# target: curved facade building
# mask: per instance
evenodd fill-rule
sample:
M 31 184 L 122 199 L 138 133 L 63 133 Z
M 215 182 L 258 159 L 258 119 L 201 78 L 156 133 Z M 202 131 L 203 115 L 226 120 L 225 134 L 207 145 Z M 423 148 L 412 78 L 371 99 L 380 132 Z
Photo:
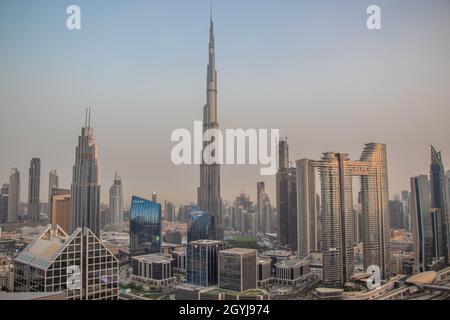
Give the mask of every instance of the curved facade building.
M 161 204 L 138 197 L 134 196 L 132 198 L 130 214 L 130 251 L 131 257 L 136 256 L 156 253 L 160 253 L 162 249 L 161 226 Z
M 188 230 L 187 239 L 188 243 L 192 241 L 203 240 L 216 240 L 216 232 L 215 219 L 213 215 L 205 211 L 201 211 L 198 209 L 194 209 L 192 213 L 191 221 L 190 221 Z
M 384 279 L 388 278 L 390 270 L 390 232 L 389 209 L 388 174 L 387 173 L 387 153 L 385 144 L 373 143 L 368 143 L 365 147 L 359 162 L 366 163 L 366 167 L 361 177 L 361 186 L 363 217 L 364 221 L 363 240 L 364 268 L 368 268 L 371 265 L 378 265 L 381 269 L 381 277 Z

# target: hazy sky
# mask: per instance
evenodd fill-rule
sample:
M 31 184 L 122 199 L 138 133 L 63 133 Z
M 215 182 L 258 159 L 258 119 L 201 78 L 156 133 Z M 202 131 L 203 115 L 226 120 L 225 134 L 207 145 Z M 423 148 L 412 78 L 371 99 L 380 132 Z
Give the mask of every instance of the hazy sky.
M 46 200 L 49 169 L 58 170 L 61 188 L 70 186 L 76 143 L 84 121 L 84 107 L 92 106 L 92 122 L 99 147 L 102 202 L 108 202 L 108 192 L 116 170 L 122 175 L 127 204 L 131 194 L 150 197 L 152 191 L 158 191 L 160 200 L 169 199 L 178 204 L 196 199 L 196 189 L 199 183 L 198 166 L 173 166 L 170 159 L 172 131 L 177 128 L 192 129 L 194 120 L 200 120 L 206 99 L 206 67 L 208 54 L 209 0 L 120 0 L 110 1 L 0 0 L 0 182 L 7 182 L 11 166 L 21 170 L 22 200 L 27 198 L 29 160 L 33 157 L 42 158 L 41 199 Z M 429 172 L 430 143 L 442 150 L 446 167 L 450 166 L 450 0 L 370 0 L 303 1 L 297 0 L 216 0 L 214 4 L 217 56 L 219 121 L 221 128 L 280 128 L 282 136 L 289 136 L 292 161 L 301 157 L 318 158 L 325 151 L 348 152 L 353 159 L 359 158 L 365 142 L 386 142 L 388 149 L 389 185 L 391 195 L 409 187 L 409 176 Z M 260 177 L 258 166 L 225 166 L 222 170 L 222 197 L 227 201 L 244 189 L 255 199 L 257 180 L 264 180 L 275 205 L 275 177 Z M 369 31 L 366 27 L 366 9 L 371 4 L 379 4 L 382 10 L 382 31 Z M 82 28 L 79 32 L 66 29 L 66 7 L 74 3 L 81 7 Z

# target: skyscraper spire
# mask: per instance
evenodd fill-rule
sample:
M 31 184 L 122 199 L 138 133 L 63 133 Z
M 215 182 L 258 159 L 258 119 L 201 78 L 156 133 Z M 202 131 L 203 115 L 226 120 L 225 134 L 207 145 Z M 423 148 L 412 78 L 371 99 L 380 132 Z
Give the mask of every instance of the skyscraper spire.
M 198 189 L 198 206 L 205 211 L 209 212 L 214 216 L 216 225 L 216 235 L 218 239 L 223 239 L 222 220 L 222 201 L 220 195 L 220 164 L 217 163 L 207 164 L 203 161 L 200 168 L 200 186 Z M 212 14 L 212 0 L 211 3 L 210 31 L 209 48 L 209 60 L 207 70 L 207 99 L 206 104 L 203 109 L 203 133 L 210 129 L 218 129 L 217 104 L 217 73 L 215 67 L 215 48 L 214 25 Z M 211 141 L 204 141 L 205 148 Z

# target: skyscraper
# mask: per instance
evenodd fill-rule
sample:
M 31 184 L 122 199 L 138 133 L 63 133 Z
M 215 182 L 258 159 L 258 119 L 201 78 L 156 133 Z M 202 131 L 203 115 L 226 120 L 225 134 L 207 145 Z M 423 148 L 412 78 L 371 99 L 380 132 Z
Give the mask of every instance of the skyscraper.
M 50 216 L 50 220 L 51 224 L 58 225 L 67 233 L 70 228 L 70 205 L 71 201 L 70 197 L 71 195 L 70 190 L 53 189 L 54 193 L 51 200 L 52 202 L 52 211 Z
M 263 202 L 265 191 L 265 183 L 263 182 L 257 182 L 257 204 L 256 202 L 258 216 L 259 222 L 259 230 L 264 230 L 265 220 L 264 222 L 263 211 Z
M 199 240 L 188 243 L 186 256 L 187 262 L 187 283 L 198 286 L 207 287 L 218 285 L 218 255 L 220 251 L 225 249 L 225 245 L 223 242 L 214 240 Z
M 389 199 L 387 165 L 387 152 L 385 144 L 375 143 L 367 143 L 361 156 L 359 165 L 355 166 L 354 171 L 354 175 L 361 175 L 361 198 L 364 222 L 363 239 L 364 269 L 366 269 L 370 266 L 375 265 L 379 266 L 381 270 L 381 277 L 386 280 L 389 276 L 390 270 L 390 240 Z
M 53 193 L 53 189 L 58 188 L 59 186 L 59 178 L 57 174 L 56 170 L 51 170 L 49 173 L 49 178 L 48 197 L 48 211 L 47 213 L 50 220 L 50 218 L 52 211 L 52 207 L 51 209 L 52 202 L 51 198 Z
M 9 185 L 5 183 L 2 187 L 0 191 L 0 223 L 6 223 L 8 219 L 8 212 L 9 192 Z
M 120 177 L 119 177 L 116 172 L 114 182 L 110 189 L 109 207 L 109 211 L 111 219 L 111 224 L 116 225 L 123 223 L 123 198 L 122 181 Z
M 8 215 L 7 222 L 12 223 L 17 223 L 20 198 L 20 172 L 15 168 L 11 169 L 11 174 L 9 180 L 9 192 L 8 211 Z
M 88 228 L 99 237 L 100 225 L 100 186 L 98 183 L 98 150 L 93 129 L 90 125 L 90 107 L 86 112 L 85 126 L 81 129 L 81 134 L 78 139 L 78 143 L 75 154 L 75 163 L 73 167 L 73 175 L 71 187 L 71 215 L 70 232 L 74 231 L 78 228 Z
M 287 139 L 279 141 L 279 169 L 276 175 L 276 189 L 277 201 L 278 223 L 278 236 L 282 245 L 291 247 L 293 250 L 297 250 L 297 198 L 296 169 L 290 167 L 289 158 L 289 152 Z
M 162 252 L 162 228 L 161 205 L 157 203 L 139 197 L 133 196 L 132 198 L 130 216 L 130 253 L 131 257 Z
M 404 229 L 405 227 L 405 223 L 404 225 L 405 220 L 404 215 L 404 208 L 400 199 L 398 195 L 396 195 L 393 200 L 389 201 L 390 223 L 392 229 Z
M 326 286 L 342 287 L 354 271 L 354 228 L 352 178 L 356 176 L 361 178 L 361 186 L 360 199 L 362 211 L 362 227 L 365 269 L 371 265 L 378 265 L 381 270 L 381 277 L 385 280 L 389 275 L 390 251 L 390 237 L 386 148 L 384 144 L 368 143 L 365 148 L 359 161 L 351 161 L 346 154 L 330 152 L 324 153 L 321 160 L 310 160 L 304 159 L 297 161 L 298 180 L 299 229 L 299 256 L 305 256 L 311 251 L 310 244 L 314 242 L 305 236 L 309 234 L 314 235 L 315 231 L 307 231 L 311 226 L 318 204 L 313 204 L 315 196 L 315 178 L 314 168 L 318 168 L 321 185 L 321 232 L 323 259 L 323 281 Z
M 188 242 L 200 240 L 215 240 L 216 236 L 215 232 L 216 232 L 214 216 L 207 212 L 197 209 L 193 209 L 191 220 L 188 226 L 187 239 Z
M 300 258 L 305 258 L 313 251 L 318 251 L 319 238 L 318 225 L 318 211 L 316 197 L 315 168 L 308 159 L 302 159 L 297 161 L 296 160 L 297 174 L 297 212 L 298 234 L 298 247 L 297 256 Z
M 442 252 L 445 265 L 448 265 L 449 261 L 448 224 L 448 206 L 446 178 L 442 158 L 441 152 L 437 152 L 437 150 L 431 145 L 431 156 L 430 175 L 431 197 L 431 208 L 436 209 L 435 213 L 441 218 L 439 220 L 440 228 L 435 228 L 435 230 L 440 229 L 441 235 L 436 236 L 441 239 L 440 244 L 443 247 L 434 252 Z
M 38 222 L 40 219 L 40 178 L 41 160 L 38 158 L 33 158 L 30 163 L 29 174 L 28 202 L 28 222 Z
M 175 215 L 175 205 L 172 203 L 168 201 L 165 201 L 165 207 L 164 211 L 165 211 L 166 220 L 169 222 L 176 222 Z
M 430 212 L 430 188 L 427 175 L 421 175 L 416 177 L 411 177 L 411 207 L 412 227 L 414 247 L 414 266 L 415 272 L 422 272 L 430 270 L 430 266 L 432 265 L 433 251 L 433 245 L 432 222 Z
M 220 194 L 220 164 L 210 161 L 206 162 L 202 156 L 202 163 L 200 166 L 200 185 L 197 191 L 197 204 L 201 209 L 211 213 L 214 216 L 216 224 L 216 235 L 218 239 L 223 239 L 222 212 L 222 200 Z M 214 26 L 213 20 L 211 14 L 210 25 L 209 60 L 207 71 L 207 102 L 203 109 L 203 132 L 213 129 L 219 129 L 217 114 L 217 72 L 215 68 L 215 49 Z M 204 149 L 213 141 L 204 141 Z

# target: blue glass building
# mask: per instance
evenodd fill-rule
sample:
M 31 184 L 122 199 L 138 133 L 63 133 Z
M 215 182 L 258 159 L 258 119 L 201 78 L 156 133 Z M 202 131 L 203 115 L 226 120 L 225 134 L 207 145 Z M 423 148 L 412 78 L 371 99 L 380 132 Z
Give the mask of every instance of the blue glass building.
M 197 240 L 197 241 L 188 242 L 186 256 L 186 277 L 187 283 L 197 286 L 208 287 L 214 286 L 218 284 L 218 252 L 225 249 L 226 247 L 224 243 L 220 241 L 210 240 Z
M 148 254 L 159 253 L 162 251 L 161 222 L 161 205 L 157 203 L 139 197 L 133 196 L 132 198 L 130 214 L 130 257 Z
M 203 240 L 216 240 L 216 235 L 215 220 L 213 215 L 205 211 L 201 211 L 200 209 L 194 207 L 192 211 L 191 219 L 189 224 L 187 238 L 188 243 L 192 241 Z

